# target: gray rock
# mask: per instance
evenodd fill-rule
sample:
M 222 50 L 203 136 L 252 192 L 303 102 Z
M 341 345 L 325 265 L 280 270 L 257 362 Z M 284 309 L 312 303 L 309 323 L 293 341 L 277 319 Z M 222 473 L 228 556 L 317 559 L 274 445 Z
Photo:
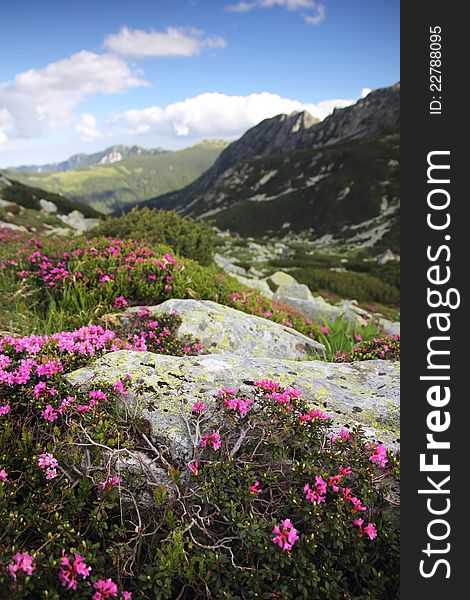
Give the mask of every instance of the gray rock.
M 298 386 L 312 406 L 323 409 L 333 420 L 335 430 L 346 425 L 352 426 L 361 422 L 366 437 L 380 441 L 392 448 L 397 448 L 399 435 L 399 363 L 388 361 L 368 361 L 352 363 L 330 363 L 318 361 L 294 361 L 221 355 L 208 355 L 184 358 L 130 351 L 117 351 L 101 357 L 90 366 L 66 375 L 71 383 L 86 388 L 92 384 L 112 383 L 130 374 L 132 385 L 141 386 L 141 393 L 135 390 L 122 400 L 124 408 L 132 414 L 138 414 L 150 422 L 152 443 L 162 443 L 167 446 L 174 459 L 182 463 L 192 459 L 195 442 L 188 432 L 187 421 L 192 405 L 197 401 L 203 401 L 209 408 L 214 401 L 213 396 L 221 386 L 240 388 L 246 394 L 253 388 L 253 381 L 266 377 L 278 381 L 284 386 Z
M 161 314 L 174 312 L 180 315 L 182 322 L 178 331 L 179 336 L 191 335 L 199 340 L 206 350 L 215 353 L 231 354 L 246 357 L 271 357 L 279 359 L 298 360 L 305 360 L 315 352 L 323 354 L 324 350 L 323 345 L 292 329 L 260 317 L 247 314 L 229 307 L 210 301 L 171 299 L 157 306 L 147 307 L 153 315 L 157 316 Z M 124 317 L 139 311 L 140 307 L 134 307 L 127 310 Z
M 294 277 L 282 271 L 277 271 L 268 277 L 267 280 L 275 289 L 283 285 L 290 284 L 296 284 L 297 282 Z
M 27 228 L 21 225 L 18 225 L 11 223 L 0 221 L 0 228 L 4 228 L 14 230 L 27 232 Z
M 7 178 L 2 175 L 0 175 L 0 184 L 4 185 L 5 186 L 12 186 L 12 184 Z
M 384 251 L 384 252 L 377 256 L 377 262 L 379 265 L 383 265 L 390 261 L 395 261 L 399 260 L 399 256 L 394 254 L 392 250 L 388 249 Z
M 93 218 L 85 218 L 83 214 L 79 210 L 75 210 L 66 215 L 58 215 L 58 218 L 71 228 L 81 232 L 87 231 L 93 228 L 99 224 L 99 219 Z
M 260 279 L 253 279 L 232 273 L 231 272 L 231 276 L 233 277 L 243 285 L 249 288 L 255 289 L 261 292 L 265 296 L 270 299 L 272 299 L 274 295 L 266 280 Z
M 384 334 L 389 336 L 400 335 L 400 323 L 398 322 L 393 322 L 387 319 L 381 318 L 378 321 L 379 323 L 383 329 Z
M 57 212 L 57 207 L 55 203 L 46 199 L 40 199 L 39 202 L 41 211 L 42 211 L 48 214 L 52 214 Z
M 247 276 L 246 270 L 232 263 L 231 261 L 219 254 L 214 254 L 214 260 L 217 265 L 229 274 L 236 275 Z
M 305 284 L 293 283 L 289 283 L 287 284 L 283 284 L 279 286 L 274 294 L 274 299 L 279 300 L 285 300 L 289 298 L 293 298 L 303 300 L 313 300 L 314 298 L 309 288 Z

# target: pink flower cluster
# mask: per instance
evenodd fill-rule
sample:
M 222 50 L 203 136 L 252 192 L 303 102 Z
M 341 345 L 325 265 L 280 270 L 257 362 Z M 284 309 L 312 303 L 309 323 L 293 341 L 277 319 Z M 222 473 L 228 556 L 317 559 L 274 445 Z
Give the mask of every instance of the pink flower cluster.
M 307 499 L 316 504 L 324 503 L 327 491 L 327 484 L 321 476 L 315 476 L 315 482 L 313 490 L 307 482 L 303 489 Z
M 285 519 L 279 524 L 274 527 L 273 532 L 276 534 L 274 538 L 272 538 L 273 543 L 278 545 L 284 550 L 290 551 L 297 540 L 299 540 L 298 532 L 295 528 L 292 523 L 289 519 Z
M 359 527 L 359 538 L 360 536 L 361 538 L 364 533 L 371 539 L 369 540 L 374 540 L 377 536 L 377 531 L 374 524 L 370 523 L 364 528 L 362 527 L 365 520 L 361 519 L 356 519 L 355 521 L 354 519 L 354 524 Z
M 203 439 L 200 440 L 199 444 L 201 447 L 212 446 L 214 450 L 218 450 L 221 446 L 221 440 L 220 436 L 217 432 L 213 431 L 213 433 L 209 435 L 210 434 L 205 434 Z
M 12 557 L 13 563 L 8 564 L 8 570 L 10 575 L 12 579 L 16 581 L 17 577 L 17 574 L 22 573 L 29 576 L 34 572 L 35 568 L 35 558 L 27 553 L 22 553 L 18 552 Z
M 246 415 L 250 407 L 254 400 L 249 399 L 236 398 L 236 389 L 227 389 L 224 387 L 217 392 L 218 396 L 222 398 L 226 407 L 230 410 L 237 412 L 242 416 Z
M 373 463 L 377 463 L 383 468 L 385 467 L 388 461 L 387 458 L 387 452 L 386 447 L 376 441 L 375 447 L 375 451 L 373 455 L 368 459 Z M 365 446 L 370 447 L 371 446 Z
M 305 423 L 308 422 L 314 422 L 316 419 L 325 421 L 329 420 L 328 414 L 323 411 L 319 409 L 313 409 L 306 413 L 300 413 L 299 416 L 300 421 Z
M 68 589 L 77 590 L 77 576 L 80 575 L 85 580 L 90 574 L 91 568 L 86 565 L 85 560 L 81 555 L 74 553 L 72 560 L 68 555 L 65 555 L 65 548 L 62 551 L 62 556 L 60 564 L 61 565 L 59 573 L 59 580 L 62 586 Z
M 338 439 L 345 441 L 349 441 L 351 439 L 351 435 L 348 429 L 342 429 L 339 433 L 338 435 L 334 434 L 331 437 L 331 441 L 333 445 Z
M 192 412 L 198 414 L 199 414 L 205 411 L 207 407 L 206 406 L 204 403 L 200 402 L 196 402 L 192 407 Z
M 7 480 L 8 476 L 8 474 L 7 472 L 3 467 L 0 471 L 0 482 L 4 482 Z
M 97 484 L 100 489 L 105 490 L 110 490 L 117 486 L 121 483 L 122 480 L 117 476 L 111 476 L 113 477 L 108 477 L 106 480 L 102 481 Z
M 253 485 L 250 488 L 250 493 L 253 494 L 258 494 L 262 493 L 263 490 L 259 488 L 260 484 L 260 482 L 259 481 L 255 481 Z
M 55 478 L 57 475 L 57 471 L 56 467 L 58 466 L 58 462 L 51 453 L 44 453 L 38 456 L 38 465 L 41 469 L 45 470 L 45 475 L 48 480 Z

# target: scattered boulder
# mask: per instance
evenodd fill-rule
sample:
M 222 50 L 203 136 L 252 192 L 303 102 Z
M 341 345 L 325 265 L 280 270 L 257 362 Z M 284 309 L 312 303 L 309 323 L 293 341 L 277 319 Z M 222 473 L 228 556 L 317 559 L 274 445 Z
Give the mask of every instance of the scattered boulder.
M 272 299 L 274 295 L 266 280 L 262 279 L 253 279 L 232 273 L 231 276 L 233 277 L 246 287 L 255 289 L 261 292 L 265 296 L 270 299 Z
M 298 360 L 305 360 L 315 352 L 322 355 L 325 349 L 323 345 L 292 329 L 260 317 L 248 314 L 208 300 L 172 299 L 157 306 L 147 307 L 152 315 L 156 316 L 167 313 L 176 313 L 183 319 L 178 331 L 181 336 L 190 335 L 198 339 L 205 349 L 212 353 L 221 353 L 247 357 L 272 357 L 277 359 Z M 124 325 L 131 314 L 139 311 L 140 307 L 132 307 L 124 313 Z
M 71 228 L 81 232 L 87 231 L 98 225 L 100 219 L 94 218 L 85 218 L 83 214 L 79 210 L 75 210 L 66 215 L 58 215 L 58 218 Z
M 14 230 L 27 232 L 27 228 L 21 225 L 18 225 L 11 223 L 0 221 L 0 228 L 4 228 Z
M 384 252 L 377 256 L 377 262 L 379 265 L 383 265 L 390 261 L 395 261 L 399 260 L 399 256 L 394 253 L 391 249 L 388 249 L 384 251 Z
M 387 319 L 379 318 L 378 320 L 379 324 L 383 329 L 384 334 L 388 336 L 400 335 L 400 322 L 393 322 Z
M 268 277 L 267 280 L 268 284 L 272 285 L 275 290 L 283 285 L 290 284 L 294 284 L 298 283 L 295 278 L 288 274 L 282 271 L 278 271 Z
M 302 300 L 313 300 L 314 298 L 310 290 L 307 285 L 303 284 L 295 283 L 290 283 L 286 284 L 283 284 L 279 286 L 274 294 L 274 299 L 283 301 L 292 298 Z
M 245 269 L 234 264 L 229 260 L 221 255 L 215 253 L 214 260 L 217 265 L 229 274 L 234 275 L 246 276 L 247 274 Z
M 58 209 L 55 203 L 46 199 L 40 199 L 39 202 L 40 206 L 40 210 L 45 213 L 50 214 L 56 213 Z
M 134 414 L 139 414 L 150 424 L 150 437 L 153 443 L 162 443 L 167 446 L 173 458 L 182 464 L 192 458 L 194 442 L 190 437 L 185 421 L 195 402 L 202 401 L 210 408 L 214 393 L 223 386 L 240 388 L 243 393 L 249 393 L 257 379 L 265 377 L 278 381 L 284 386 L 295 386 L 300 388 L 305 398 L 312 400 L 312 406 L 324 409 L 333 420 L 335 429 L 362 423 L 365 436 L 396 449 L 399 442 L 399 391 L 400 387 L 399 364 L 391 361 L 369 361 L 350 363 L 332 363 L 317 361 L 300 361 L 215 354 L 181 358 L 144 352 L 123 351 L 106 354 L 91 365 L 66 375 L 71 384 L 87 387 L 93 384 L 112 383 L 129 375 L 131 379 L 131 392 L 122 399 L 123 408 Z

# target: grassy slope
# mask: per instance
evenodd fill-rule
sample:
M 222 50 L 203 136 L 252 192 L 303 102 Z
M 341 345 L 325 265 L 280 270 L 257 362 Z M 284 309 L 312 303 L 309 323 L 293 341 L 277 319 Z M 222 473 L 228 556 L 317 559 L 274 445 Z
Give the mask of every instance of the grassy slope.
M 36 187 L 32 187 L 8 178 L 12 185 L 4 185 L 0 184 L 0 197 L 5 200 L 19 205 L 27 209 L 40 210 L 39 199 L 45 199 L 55 203 L 60 214 L 67 214 L 74 210 L 79 210 L 83 213 L 85 217 L 96 217 L 100 216 L 93 207 L 83 205 L 58 194 Z
M 208 141 L 184 150 L 158 155 L 133 156 L 124 159 L 118 163 L 57 173 L 34 174 L 15 171 L 15 177 L 31 185 L 39 185 L 52 191 L 66 194 L 78 202 L 89 205 L 102 212 L 109 213 L 123 206 L 137 203 L 147 198 L 183 187 L 195 179 L 210 167 L 225 146 L 221 141 Z

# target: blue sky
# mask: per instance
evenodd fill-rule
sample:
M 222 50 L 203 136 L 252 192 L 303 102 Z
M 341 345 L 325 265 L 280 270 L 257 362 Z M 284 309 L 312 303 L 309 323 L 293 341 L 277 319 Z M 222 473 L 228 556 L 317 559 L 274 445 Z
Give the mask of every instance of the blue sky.
M 344 106 L 358 99 L 365 90 L 391 85 L 399 80 L 399 0 L 167 0 L 82 0 L 78 2 L 23 0 L 17 3 L 0 3 L 0 167 L 60 160 L 74 153 L 95 151 L 116 143 L 134 143 L 150 147 L 183 148 L 205 138 L 236 138 L 263 118 L 306 108 L 322 118 L 336 106 Z

